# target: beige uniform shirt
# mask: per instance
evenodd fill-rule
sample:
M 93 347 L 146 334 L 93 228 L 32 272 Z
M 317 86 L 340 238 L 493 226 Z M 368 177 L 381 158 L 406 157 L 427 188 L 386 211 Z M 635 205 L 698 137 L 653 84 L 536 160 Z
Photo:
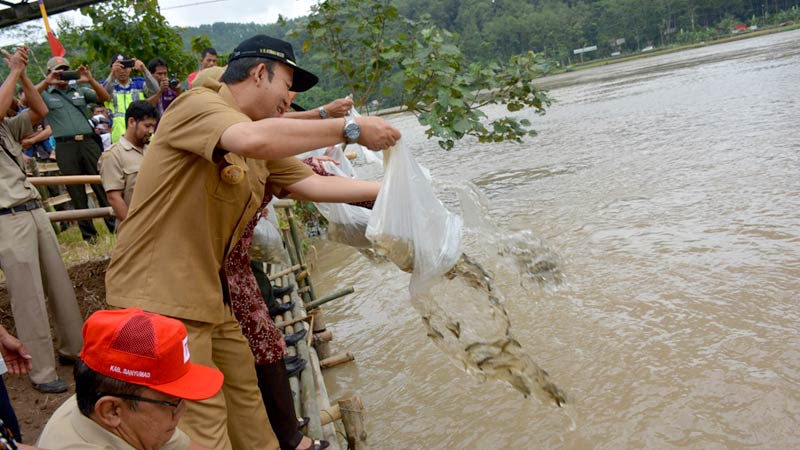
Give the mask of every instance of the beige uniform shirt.
M 0 124 L 0 174 L 0 210 L 20 205 L 32 200 L 36 200 L 40 198 L 39 192 L 27 179 L 24 169 L 23 150 L 19 142 L 23 137 L 33 132 L 31 121 L 27 110 L 12 118 L 4 118 Z
M 136 450 L 131 446 L 121 438 L 106 430 L 95 422 L 80 413 L 75 394 L 64 402 L 54 413 L 48 421 L 40 436 L 36 446 L 48 450 Z M 160 450 L 185 450 L 189 448 L 190 440 L 184 432 L 176 428 L 174 434 Z
M 138 149 L 123 136 L 114 144 L 102 154 L 98 162 L 98 168 L 101 178 L 103 186 L 106 192 L 110 191 L 119 190 L 123 191 L 123 198 L 126 204 L 130 206 L 137 177 L 144 154 L 143 150 Z
M 120 225 L 118 238 L 106 276 L 107 300 L 109 305 L 122 308 L 135 307 L 173 317 L 207 323 L 222 323 L 224 316 L 223 294 L 220 273 L 223 260 L 241 237 L 248 223 L 261 205 L 267 180 L 279 187 L 289 186 L 312 175 L 312 171 L 294 157 L 273 161 L 268 168 L 265 161 L 250 159 L 215 148 L 224 131 L 234 124 L 252 121 L 239 110 L 229 88 L 213 80 L 208 80 L 203 87 L 193 89 L 178 97 L 162 117 L 157 130 L 143 158 L 128 217 Z M 244 174 L 239 180 L 224 179 L 221 175 L 228 165 Z

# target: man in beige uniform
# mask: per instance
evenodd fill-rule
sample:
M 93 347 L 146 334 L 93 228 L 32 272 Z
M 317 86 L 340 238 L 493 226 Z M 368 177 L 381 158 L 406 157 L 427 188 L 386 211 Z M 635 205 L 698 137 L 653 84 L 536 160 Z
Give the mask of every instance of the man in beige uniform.
M 145 100 L 139 100 L 131 103 L 125 114 L 126 126 L 126 133 L 106 151 L 102 154 L 98 163 L 98 168 L 108 200 L 111 205 L 118 220 L 117 225 L 126 218 L 136 182 L 137 177 L 146 146 L 150 139 L 159 116 L 155 106 Z
M 7 110 L 12 101 L 16 82 L 21 81 L 30 109 L 12 118 L 3 118 L 0 127 L 0 238 L 0 265 L 5 275 L 18 336 L 33 358 L 30 379 L 39 391 L 47 393 L 67 391 L 67 385 L 58 378 L 45 296 L 46 291 L 53 314 L 55 331 L 58 337 L 59 353 L 66 358 L 76 358 L 81 346 L 80 330 L 82 319 L 72 285 L 62 259 L 56 236 L 40 202 L 40 196 L 36 188 L 27 181 L 22 154 L 21 139 L 32 132 L 32 123 L 37 123 L 49 112 L 43 100 L 25 73 L 27 62 L 27 49 L 20 49 L 13 56 L 4 51 L 11 72 L 0 88 L 0 110 Z
M 279 118 L 289 108 L 289 90 L 301 92 L 315 85 L 317 77 L 297 67 L 290 43 L 258 35 L 241 43 L 233 52 L 221 81 L 210 80 L 177 98 L 165 113 L 143 160 L 127 219 L 123 223 L 107 274 L 107 302 L 115 307 L 137 307 L 177 318 L 186 325 L 193 362 L 217 367 L 226 375 L 222 392 L 209 400 L 191 404 L 180 425 L 194 441 L 213 449 L 254 450 L 278 449 L 278 444 L 269 426 L 257 383 L 252 354 L 235 318 L 223 301 L 227 287 L 221 270 L 223 259 L 234 248 L 262 201 L 267 181 L 299 197 L 323 201 L 353 201 L 373 199 L 378 193 L 374 183 L 335 177 L 319 177 L 291 156 L 346 140 L 377 149 L 386 149 L 400 139 L 400 133 L 380 118 L 366 117 L 314 121 Z M 277 160 L 269 168 L 263 160 Z
M 65 401 L 48 421 L 36 445 L 51 450 L 197 450 L 201 448 L 176 426 L 185 411 L 187 402 L 207 398 L 217 393 L 222 386 L 223 376 L 218 370 L 191 363 L 186 329 L 179 321 L 133 308 L 113 311 L 99 310 L 88 318 L 83 328 L 84 345 L 75 368 L 76 394 Z

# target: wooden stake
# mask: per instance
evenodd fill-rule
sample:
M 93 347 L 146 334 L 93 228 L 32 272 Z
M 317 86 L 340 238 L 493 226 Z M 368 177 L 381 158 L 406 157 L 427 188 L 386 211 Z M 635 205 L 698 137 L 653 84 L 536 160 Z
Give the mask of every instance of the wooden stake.
M 348 449 L 357 450 L 369 450 L 370 448 L 367 442 L 367 434 L 364 422 L 364 404 L 359 396 L 354 396 L 349 399 L 344 399 L 337 402 L 341 412 L 342 420 L 346 433 L 348 445 Z
M 338 354 L 320 361 L 320 367 L 323 369 L 334 367 L 349 362 L 354 361 L 354 356 L 350 351 Z
M 312 333 L 317 333 L 326 331 L 326 324 L 324 312 L 319 309 L 310 311 L 312 312 L 316 312 L 316 319 L 311 329 Z M 325 359 L 330 357 L 332 352 L 330 348 L 330 344 L 326 341 L 322 341 L 318 343 L 315 340 L 315 347 L 318 354 L 321 359 Z
M 334 422 L 342 419 L 340 408 L 338 404 L 337 405 L 333 405 L 320 411 L 320 415 L 321 423 L 324 426 Z
M 327 330 L 317 333 L 313 333 L 313 346 L 317 347 L 322 343 L 327 343 L 333 340 L 332 330 Z

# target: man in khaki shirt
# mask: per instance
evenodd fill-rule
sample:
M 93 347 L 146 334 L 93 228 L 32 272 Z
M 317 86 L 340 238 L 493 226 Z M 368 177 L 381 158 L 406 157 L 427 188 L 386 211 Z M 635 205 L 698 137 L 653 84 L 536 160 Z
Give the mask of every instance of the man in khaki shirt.
M 18 337 L 32 355 L 32 369 L 28 375 L 37 390 L 45 393 L 64 392 L 68 386 L 58 378 L 46 300 L 50 303 L 60 355 L 67 358 L 76 358 L 81 346 L 80 330 L 82 319 L 72 285 L 62 259 L 57 239 L 41 203 L 38 191 L 26 178 L 20 140 L 32 132 L 32 123 L 37 123 L 48 114 L 48 109 L 38 92 L 25 74 L 28 49 L 20 49 L 13 56 L 4 51 L 11 72 L 0 88 L 0 110 L 5 111 L 11 103 L 17 81 L 21 83 L 30 108 L 15 117 L 0 119 L 0 211 L 0 266 L 5 276 Z
M 261 35 L 242 42 L 233 52 L 220 82 L 210 80 L 177 98 L 164 115 L 143 159 L 128 216 L 121 226 L 106 278 L 108 304 L 117 307 L 137 307 L 180 319 L 187 327 L 193 362 L 216 366 L 226 375 L 222 393 L 206 401 L 191 404 L 180 425 L 194 441 L 213 449 L 257 450 L 278 449 L 278 444 L 269 426 L 257 383 L 253 357 L 237 322 L 223 301 L 228 286 L 223 282 L 222 263 L 261 204 L 267 182 L 298 197 L 331 202 L 373 200 L 379 188 L 375 183 L 343 178 L 317 176 L 291 155 L 345 141 L 356 142 L 372 149 L 386 149 L 400 139 L 400 132 L 378 117 L 361 117 L 354 119 L 301 120 L 280 118 L 289 107 L 289 91 L 305 92 L 317 82 L 317 77 L 296 66 L 291 44 Z M 269 170 L 264 160 L 278 160 Z
M 105 191 L 119 223 L 126 218 L 136 182 L 137 177 L 146 146 L 149 141 L 158 118 L 158 112 L 152 104 L 143 100 L 132 102 L 125 114 L 126 126 L 126 133 L 102 155 L 97 164 Z
M 48 421 L 39 438 L 38 446 L 50 450 L 197 450 L 202 449 L 176 426 L 185 412 L 187 402 L 209 398 L 221 389 L 223 374 L 218 370 L 190 362 L 186 328 L 177 320 L 133 308 L 121 310 L 98 311 L 88 318 L 83 328 L 84 345 L 74 370 L 76 394 L 65 401 Z

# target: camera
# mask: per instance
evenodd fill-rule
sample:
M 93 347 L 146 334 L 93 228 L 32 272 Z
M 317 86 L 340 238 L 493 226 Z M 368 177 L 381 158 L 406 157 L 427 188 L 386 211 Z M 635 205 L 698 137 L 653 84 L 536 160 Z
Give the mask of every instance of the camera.
M 93 129 L 94 129 L 101 134 L 110 132 L 110 121 L 104 116 L 100 114 L 91 117 L 90 121 Z
M 174 76 L 169 79 L 169 87 L 173 89 L 177 88 L 179 86 L 180 82 L 180 80 Z
M 109 119 L 104 116 L 100 114 L 99 114 L 92 116 L 90 120 L 92 124 L 92 126 L 96 128 L 97 127 L 103 125 L 109 125 L 110 123 Z
M 126 68 L 133 68 L 135 64 L 135 60 L 131 59 L 124 59 L 120 61 L 121 65 Z
M 80 74 L 76 71 L 72 70 L 66 70 L 61 72 L 59 76 L 61 80 L 68 81 L 74 80 L 78 80 L 80 78 Z

